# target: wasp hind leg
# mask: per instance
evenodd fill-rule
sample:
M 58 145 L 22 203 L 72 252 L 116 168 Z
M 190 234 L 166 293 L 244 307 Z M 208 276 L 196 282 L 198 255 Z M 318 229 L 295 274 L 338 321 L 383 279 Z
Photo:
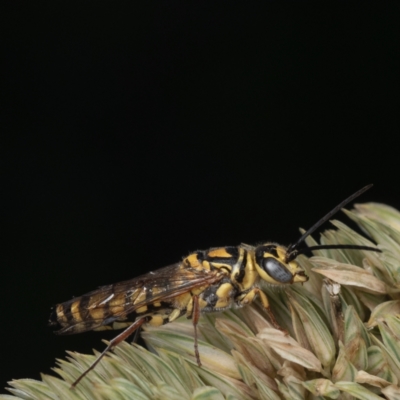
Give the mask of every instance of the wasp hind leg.
M 137 330 L 139 330 L 142 325 L 147 322 L 148 318 L 147 317 L 143 317 L 133 322 L 130 326 L 117 336 L 111 340 L 109 344 L 105 349 L 88 369 L 85 370 L 71 386 L 73 389 L 90 371 L 94 369 L 97 364 L 98 364 L 108 351 L 112 350 L 116 346 L 123 341 L 128 338 L 131 334 Z

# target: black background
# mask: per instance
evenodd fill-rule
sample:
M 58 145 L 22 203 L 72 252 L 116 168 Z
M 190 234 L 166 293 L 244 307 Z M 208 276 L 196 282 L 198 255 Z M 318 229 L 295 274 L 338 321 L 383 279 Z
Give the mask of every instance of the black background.
M 380 201 L 400 207 L 399 178 L 399 55 L 399 3 L 384 2 L 323 5 L 310 4 L 233 2 L 153 2 L 145 7 L 123 2 L 16 2 L 2 9 L 3 55 L 0 162 L 1 166 L 1 348 L 2 369 L 0 387 L 12 378 L 39 378 L 39 372 L 49 373 L 56 357 L 64 357 L 66 349 L 87 352 L 101 347 L 101 332 L 57 338 L 46 324 L 51 306 L 106 284 L 130 278 L 172 263 L 196 249 L 270 240 L 288 244 L 298 238 L 298 227 L 308 227 L 331 208 L 367 183 L 376 184 L 360 201 Z

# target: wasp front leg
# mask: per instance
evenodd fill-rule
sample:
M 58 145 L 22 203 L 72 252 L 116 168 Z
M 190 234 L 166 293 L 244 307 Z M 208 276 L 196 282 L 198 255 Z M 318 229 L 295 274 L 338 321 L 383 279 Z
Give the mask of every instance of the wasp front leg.
M 274 328 L 284 331 L 280 326 L 276 320 L 274 315 L 270 307 L 269 303 L 268 298 L 264 292 L 258 288 L 255 288 L 236 299 L 236 302 L 241 306 L 249 304 L 253 302 L 253 301 L 258 294 L 260 298 L 263 306 L 267 312 L 272 324 L 273 324 Z

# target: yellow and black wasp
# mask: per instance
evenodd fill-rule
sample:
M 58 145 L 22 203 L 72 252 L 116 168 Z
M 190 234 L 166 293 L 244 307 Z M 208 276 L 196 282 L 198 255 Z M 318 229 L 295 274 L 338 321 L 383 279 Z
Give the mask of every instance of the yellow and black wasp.
M 257 287 L 261 280 L 273 285 L 285 285 L 307 281 L 308 277 L 296 261 L 297 256 L 307 251 L 318 249 L 362 249 L 372 251 L 381 251 L 376 248 L 366 246 L 346 245 L 323 245 L 304 248 L 299 248 L 305 239 L 344 206 L 369 189 L 373 185 L 368 185 L 347 198 L 303 234 L 296 243 L 286 247 L 273 243 L 265 243 L 254 247 L 247 245 L 220 247 L 192 253 L 179 262 L 127 281 L 101 287 L 84 295 L 60 304 L 56 305 L 50 317 L 50 324 L 62 327 L 56 334 L 73 334 L 93 330 L 117 329 L 126 328 L 122 333 L 115 337 L 97 359 L 71 386 L 75 386 L 89 371 L 93 369 L 105 354 L 136 331 L 145 323 L 158 326 L 171 322 L 184 315 L 193 320 L 194 330 L 194 346 L 197 363 L 201 366 L 197 343 L 197 332 L 196 328 L 200 313 L 220 311 L 236 306 L 240 307 L 250 303 L 258 296 L 267 311 L 273 325 L 280 329 L 269 306 L 268 297 Z

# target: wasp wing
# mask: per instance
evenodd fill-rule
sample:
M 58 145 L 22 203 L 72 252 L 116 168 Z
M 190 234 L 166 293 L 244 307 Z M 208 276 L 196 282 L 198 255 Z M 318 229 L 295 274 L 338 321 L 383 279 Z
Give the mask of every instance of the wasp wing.
M 50 323 L 60 325 L 62 329 L 55 333 L 60 334 L 71 334 L 83 332 L 103 327 L 117 321 L 123 321 L 128 315 L 145 306 L 158 302 L 167 302 L 178 296 L 198 287 L 209 285 L 219 281 L 223 276 L 221 272 L 187 267 L 181 263 L 177 263 L 127 281 L 101 287 L 82 296 L 74 298 L 56 306 L 50 318 Z

